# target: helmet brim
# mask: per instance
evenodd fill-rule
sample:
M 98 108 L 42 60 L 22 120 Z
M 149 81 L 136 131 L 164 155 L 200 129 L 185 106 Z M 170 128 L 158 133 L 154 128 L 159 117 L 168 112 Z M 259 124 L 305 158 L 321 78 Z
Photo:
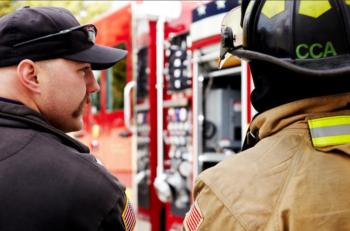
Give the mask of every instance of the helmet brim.
M 299 74 L 304 75 L 319 77 L 326 76 L 338 76 L 348 74 L 350 74 L 350 55 L 339 55 L 335 57 L 330 57 L 318 59 L 311 59 L 295 60 L 284 58 L 279 58 L 266 54 L 249 50 L 243 49 L 234 49 L 229 52 L 233 55 L 244 59 L 251 60 L 258 60 L 271 63 Z

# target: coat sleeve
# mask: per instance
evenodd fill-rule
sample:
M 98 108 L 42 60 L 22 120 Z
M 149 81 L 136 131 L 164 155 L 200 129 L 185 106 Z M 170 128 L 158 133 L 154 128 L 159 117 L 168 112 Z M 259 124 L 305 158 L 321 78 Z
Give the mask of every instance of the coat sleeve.
M 194 201 L 189 212 L 186 215 L 183 225 L 183 230 L 186 231 L 222 230 L 239 231 L 247 231 L 232 214 L 226 206 L 222 202 L 204 182 L 198 179 L 195 184 L 194 191 Z
M 98 231 L 114 231 L 118 230 L 123 231 L 130 231 L 134 230 L 136 223 L 136 218 L 135 213 L 131 204 L 127 196 L 125 194 L 122 196 L 120 196 L 111 210 L 103 219 L 99 228 Z

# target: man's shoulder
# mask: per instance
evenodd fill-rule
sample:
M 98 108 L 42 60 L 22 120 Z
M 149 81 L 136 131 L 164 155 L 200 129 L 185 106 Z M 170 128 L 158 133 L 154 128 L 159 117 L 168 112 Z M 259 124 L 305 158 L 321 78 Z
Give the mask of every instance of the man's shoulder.
M 252 148 L 230 157 L 213 167 L 201 173 L 197 180 L 195 191 L 199 196 L 202 190 L 207 187 L 213 192 L 213 194 L 235 217 L 239 217 L 243 223 L 257 225 L 251 229 L 256 230 L 266 222 L 268 217 L 267 215 L 272 213 L 275 204 L 278 199 L 278 192 L 280 192 L 288 179 L 289 169 L 291 165 L 293 158 L 297 154 L 300 147 L 298 137 L 270 137 Z M 252 213 L 247 212 L 245 208 L 250 208 Z M 257 212 L 263 207 L 264 212 Z M 284 144 L 289 140 L 288 145 Z
M 33 137 L 29 140 L 28 138 L 28 144 L 20 151 L 19 155 L 21 159 L 27 159 L 28 163 L 39 172 L 50 175 L 53 178 L 60 178 L 71 179 L 75 179 L 75 184 L 62 184 L 62 187 L 67 188 L 73 187 L 77 189 L 81 188 L 81 191 L 89 190 L 101 193 L 104 191 L 107 193 L 124 193 L 125 187 L 99 163 L 91 153 L 82 153 L 69 146 L 65 145 L 61 140 L 51 134 L 46 133 L 34 132 Z
M 88 153 L 81 153 L 60 141 L 57 137 L 53 137 L 49 134 L 42 134 L 41 132 L 28 129 L 23 129 L 22 134 L 15 137 L 17 139 L 24 139 L 17 143 L 24 144 L 5 159 L 0 160 L 3 167 L 0 170 L 0 175 L 3 176 L 2 185 L 0 192 L 2 199 L 6 201 L 12 201 L 8 212 L 11 216 L 16 217 L 18 212 L 15 208 L 21 207 L 21 211 L 25 211 L 29 216 L 33 216 L 33 221 L 37 221 L 37 219 L 49 219 L 52 214 L 56 214 L 54 221 L 57 227 L 65 227 L 67 221 L 71 222 L 82 230 L 91 230 L 87 227 L 98 227 L 103 219 L 112 211 L 116 210 L 117 212 L 123 211 L 127 201 L 124 186 L 102 166 L 98 164 L 94 157 Z M 35 213 L 31 214 L 29 211 L 47 211 L 41 217 L 37 217 Z M 118 212 L 114 219 L 120 219 Z M 26 200 L 25 206 L 20 202 Z M 85 221 L 81 221 L 81 217 L 84 217 Z M 47 230 L 46 227 L 41 230 Z M 61 231 L 66 228 L 60 228 Z
M 256 146 L 229 157 L 215 166 L 203 172 L 199 178 L 211 184 L 211 182 L 215 183 L 222 184 L 220 181 L 214 180 L 220 177 L 230 182 L 236 177 L 236 182 L 240 182 L 242 179 L 247 180 L 246 178 L 255 178 L 262 175 L 259 173 L 271 171 L 271 169 L 281 168 L 283 166 L 289 164 L 291 159 L 298 151 L 302 147 L 300 145 L 305 138 L 297 134 L 292 134 L 290 135 L 277 135 L 265 138 L 256 144 Z
M 99 184 L 103 184 L 105 189 L 116 191 L 124 191 L 124 186 L 103 167 L 96 160 L 92 154 L 88 153 L 82 153 L 75 149 L 71 146 L 66 144 L 65 139 L 54 134 L 36 129 L 30 129 L 26 126 L 20 127 L 17 122 L 14 126 L 1 126 L 0 130 L 2 137 L 0 141 L 0 160 L 5 166 L 11 158 L 13 165 L 25 163 L 42 175 L 50 175 L 52 178 L 59 177 L 83 178 L 88 180 L 80 180 L 79 186 L 85 182 L 89 185 Z M 69 187 L 69 184 L 63 184 L 63 187 Z

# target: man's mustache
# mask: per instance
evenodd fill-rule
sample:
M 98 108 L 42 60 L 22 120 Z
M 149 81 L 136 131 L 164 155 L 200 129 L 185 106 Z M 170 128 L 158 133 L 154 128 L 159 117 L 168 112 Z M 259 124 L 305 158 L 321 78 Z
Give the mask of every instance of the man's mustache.
M 76 110 L 73 111 L 72 116 L 75 118 L 80 117 L 83 112 L 83 111 L 85 104 L 90 102 L 90 99 L 88 94 L 86 95 L 85 96 L 78 106 Z

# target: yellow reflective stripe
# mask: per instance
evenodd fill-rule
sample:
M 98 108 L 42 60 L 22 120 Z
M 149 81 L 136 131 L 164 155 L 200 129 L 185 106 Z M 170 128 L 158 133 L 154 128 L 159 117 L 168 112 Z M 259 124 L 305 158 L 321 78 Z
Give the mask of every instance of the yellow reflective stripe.
M 344 115 L 340 116 L 336 116 L 313 119 L 309 120 L 308 123 L 310 131 L 312 138 L 312 142 L 315 147 L 320 147 L 350 143 L 350 115 Z
M 284 1 L 278 0 L 280 1 L 273 0 L 269 0 L 267 1 L 266 1 L 263 7 L 262 12 L 266 17 L 271 18 L 276 15 L 284 11 L 285 9 L 285 1 L 283 0 Z
M 345 3 L 348 5 L 350 5 L 350 0 L 345 0 Z
M 315 119 L 309 120 L 308 123 L 310 128 L 316 128 L 332 126 L 345 125 L 350 125 L 350 116 L 334 116 L 332 117 L 327 117 Z
M 322 147 L 335 145 L 339 145 L 343 144 L 350 143 L 350 134 L 346 134 L 348 135 L 342 135 L 332 136 L 322 137 L 312 138 L 313 145 L 316 147 Z
M 299 14 L 305 15 L 310 17 L 317 18 L 326 12 L 332 7 L 329 2 L 328 0 L 301 0 L 300 3 L 299 10 Z

